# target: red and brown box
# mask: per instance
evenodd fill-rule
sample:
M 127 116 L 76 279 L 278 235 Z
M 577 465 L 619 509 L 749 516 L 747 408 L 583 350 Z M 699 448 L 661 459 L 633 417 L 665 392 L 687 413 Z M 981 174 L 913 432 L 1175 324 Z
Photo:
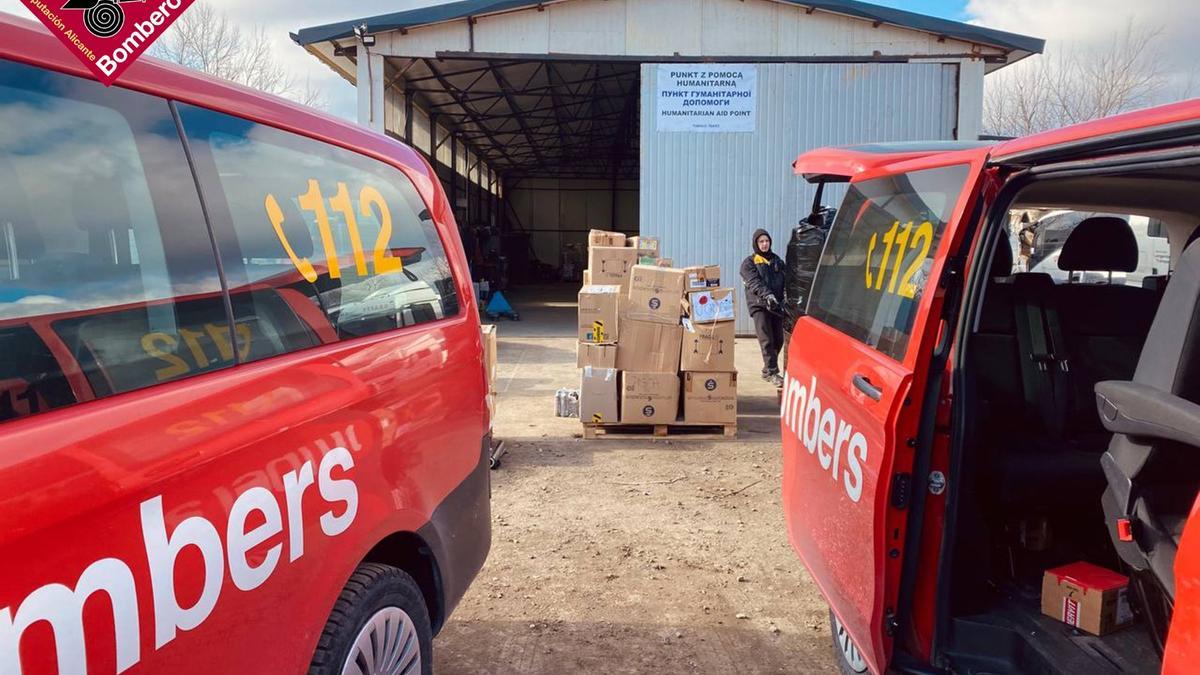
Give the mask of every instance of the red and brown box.
M 1132 621 L 1133 617 L 1128 598 L 1128 578 L 1110 570 L 1085 562 L 1078 562 L 1048 570 L 1044 573 L 1042 595 L 1042 610 L 1044 614 L 1097 636 L 1106 634 Z

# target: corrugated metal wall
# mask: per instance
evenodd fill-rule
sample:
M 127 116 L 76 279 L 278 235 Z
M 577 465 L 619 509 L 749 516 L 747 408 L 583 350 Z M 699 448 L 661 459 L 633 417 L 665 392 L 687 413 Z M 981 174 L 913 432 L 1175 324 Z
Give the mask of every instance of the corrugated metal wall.
M 661 238 L 665 257 L 673 258 L 677 266 L 720 263 L 724 282 L 739 289 L 738 333 L 753 333 L 740 291 L 738 267 L 751 250 L 750 235 L 759 226 L 773 233 L 776 252 L 783 256 L 792 226 L 810 210 L 814 187 L 792 173 L 790 165 L 799 153 L 816 147 L 888 141 L 953 139 L 957 106 L 956 93 L 957 65 L 939 64 L 758 64 L 757 130 L 753 133 L 673 133 L 656 131 L 655 110 L 657 64 L 642 65 L 641 118 L 640 233 Z M 844 190 L 830 189 L 826 203 L 837 204 Z

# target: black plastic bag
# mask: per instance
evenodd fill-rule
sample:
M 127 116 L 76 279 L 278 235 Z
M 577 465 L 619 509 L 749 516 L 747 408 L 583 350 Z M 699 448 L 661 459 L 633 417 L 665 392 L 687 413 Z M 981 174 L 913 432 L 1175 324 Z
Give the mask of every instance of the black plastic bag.
M 785 260 L 786 266 L 784 309 L 784 318 L 785 330 L 790 333 L 798 319 L 805 314 L 814 277 L 822 254 L 825 241 L 836 214 L 836 209 L 829 207 L 823 207 L 804 219 L 793 230 L 787 247 Z

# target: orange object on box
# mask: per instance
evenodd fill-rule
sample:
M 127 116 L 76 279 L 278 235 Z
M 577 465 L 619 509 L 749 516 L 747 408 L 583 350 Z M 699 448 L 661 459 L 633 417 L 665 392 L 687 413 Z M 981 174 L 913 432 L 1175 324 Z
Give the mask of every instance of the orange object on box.
M 1047 570 L 1043 577 L 1042 611 L 1046 615 L 1095 635 L 1103 635 L 1130 622 L 1133 618 L 1128 599 L 1128 577 L 1087 562 L 1078 562 Z

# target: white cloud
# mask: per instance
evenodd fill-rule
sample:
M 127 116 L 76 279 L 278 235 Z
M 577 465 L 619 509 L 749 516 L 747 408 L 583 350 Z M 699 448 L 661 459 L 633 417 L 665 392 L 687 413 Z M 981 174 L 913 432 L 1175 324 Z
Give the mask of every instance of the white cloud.
M 324 92 L 329 112 L 351 119 L 356 116 L 356 101 L 353 87 L 290 39 L 289 34 L 302 28 L 400 11 L 426 5 L 440 4 L 451 0 L 359 0 L 353 3 L 337 3 L 326 0 L 257 0 L 251 3 L 240 0 L 197 0 L 210 4 L 247 29 L 255 25 L 263 26 L 271 40 L 273 52 L 282 64 L 301 81 L 306 80 Z M 8 12 L 26 18 L 33 18 L 20 0 L 0 0 L 0 12 Z
M 1161 55 L 1163 70 L 1171 76 L 1176 93 L 1181 93 L 1186 81 L 1197 71 L 1196 48 L 1197 27 L 1200 23 L 1200 2 L 1195 0 L 1030 0 L 968 0 L 966 11 L 972 22 L 987 27 L 1035 36 L 1046 40 L 1046 54 L 1053 54 L 1061 50 L 1103 50 L 1131 25 L 1143 30 L 1160 30 L 1153 47 Z

